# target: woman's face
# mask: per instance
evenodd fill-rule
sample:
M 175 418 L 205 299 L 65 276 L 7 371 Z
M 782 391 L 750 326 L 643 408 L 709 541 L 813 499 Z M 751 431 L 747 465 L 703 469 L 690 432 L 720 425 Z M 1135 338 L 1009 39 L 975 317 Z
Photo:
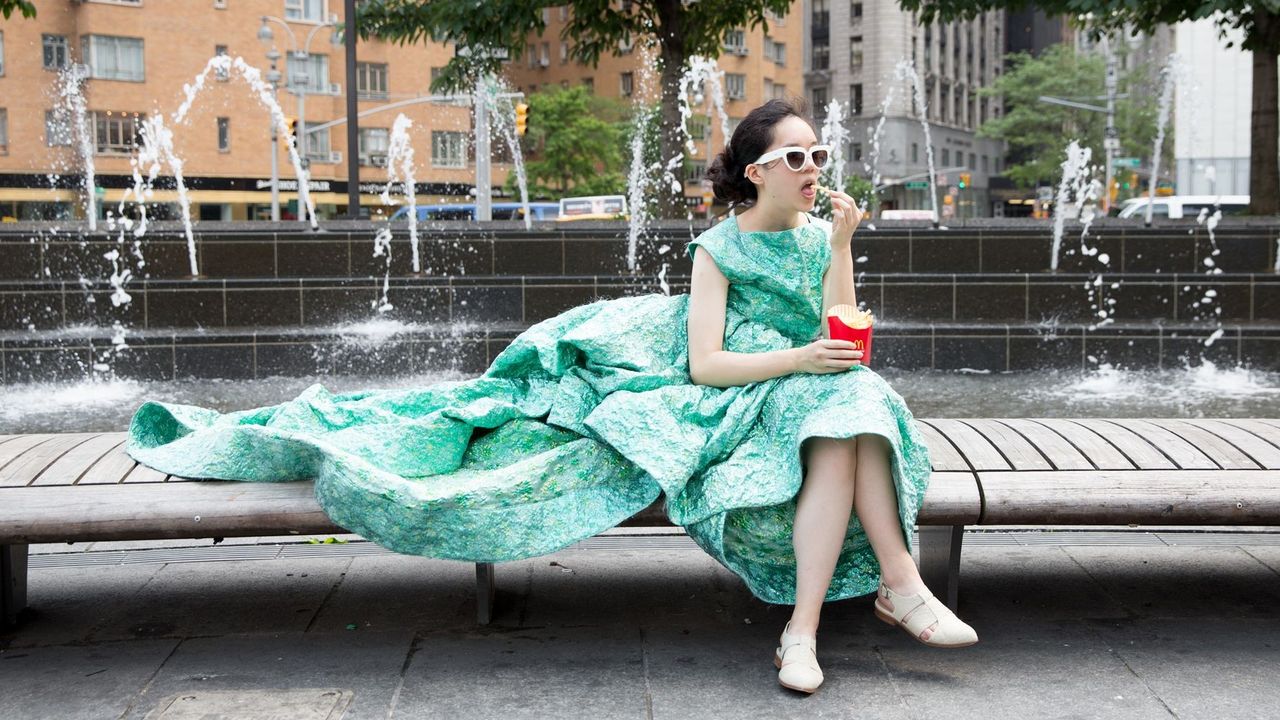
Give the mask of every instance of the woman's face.
M 792 171 L 783 160 L 779 159 L 756 167 L 758 173 L 757 192 L 760 203 L 772 207 L 800 212 L 812 211 L 816 198 L 816 186 L 820 170 L 808 159 L 799 171 Z M 797 116 L 788 116 L 774 126 L 773 141 L 765 152 L 788 146 L 799 146 L 807 149 L 819 143 L 810 124 Z

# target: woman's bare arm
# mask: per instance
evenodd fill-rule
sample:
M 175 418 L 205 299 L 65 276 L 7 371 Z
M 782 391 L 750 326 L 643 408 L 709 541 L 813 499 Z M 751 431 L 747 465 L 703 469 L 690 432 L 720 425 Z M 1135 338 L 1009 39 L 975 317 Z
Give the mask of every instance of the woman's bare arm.
M 720 270 L 711 256 L 704 248 L 698 248 L 694 256 L 687 324 L 690 376 L 693 383 L 718 387 L 726 387 L 749 384 L 797 372 L 800 358 L 796 349 L 791 349 L 754 353 L 737 353 L 723 350 L 725 319 L 729 281 Z

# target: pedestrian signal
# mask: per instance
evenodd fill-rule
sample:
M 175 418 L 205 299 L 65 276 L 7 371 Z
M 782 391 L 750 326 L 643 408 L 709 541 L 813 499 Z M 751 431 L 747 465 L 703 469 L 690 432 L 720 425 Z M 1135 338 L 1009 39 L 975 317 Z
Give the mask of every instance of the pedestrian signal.
M 527 120 L 529 108 L 528 103 L 515 103 L 515 128 L 518 136 L 525 136 L 527 129 Z
M 965 189 L 970 185 L 971 179 L 971 173 L 960 173 L 958 187 L 961 189 Z

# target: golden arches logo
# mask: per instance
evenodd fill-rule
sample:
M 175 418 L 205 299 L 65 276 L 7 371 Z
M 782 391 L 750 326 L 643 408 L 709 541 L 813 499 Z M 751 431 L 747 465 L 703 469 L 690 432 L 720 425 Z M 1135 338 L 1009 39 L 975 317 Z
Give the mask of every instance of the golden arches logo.
M 854 350 L 865 350 L 864 341 L 859 340 L 852 341 L 854 346 Z

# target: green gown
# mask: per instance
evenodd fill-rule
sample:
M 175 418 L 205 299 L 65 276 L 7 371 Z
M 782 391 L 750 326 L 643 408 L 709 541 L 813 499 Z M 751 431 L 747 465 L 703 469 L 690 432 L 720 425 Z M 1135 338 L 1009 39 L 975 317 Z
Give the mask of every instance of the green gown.
M 134 414 L 126 451 L 141 463 L 183 477 L 268 482 L 314 479 L 317 501 L 336 523 L 397 552 L 471 561 L 508 561 L 546 554 L 608 529 L 665 495 L 666 512 L 704 550 L 742 578 L 755 596 L 769 603 L 794 603 L 795 559 L 791 544 L 795 502 L 803 477 L 801 443 L 812 436 L 847 438 L 870 432 L 888 439 L 902 527 L 908 540 L 930 476 L 930 459 L 903 399 L 875 372 L 860 366 L 835 374 L 795 374 L 727 389 L 693 384 L 687 372 L 687 295 L 655 294 L 600 301 L 574 308 L 526 329 L 476 378 L 415 389 L 333 394 L 316 385 L 281 405 L 225 414 L 198 407 L 147 402 Z M 732 216 L 690 242 L 687 251 L 707 250 L 729 280 L 724 350 L 760 352 L 806 345 L 821 334 L 822 277 L 830 262 L 829 224 L 814 218 L 794 231 L 743 233 Z M 833 600 L 871 593 L 879 581 L 879 566 L 855 517 L 851 521 L 827 598 Z

